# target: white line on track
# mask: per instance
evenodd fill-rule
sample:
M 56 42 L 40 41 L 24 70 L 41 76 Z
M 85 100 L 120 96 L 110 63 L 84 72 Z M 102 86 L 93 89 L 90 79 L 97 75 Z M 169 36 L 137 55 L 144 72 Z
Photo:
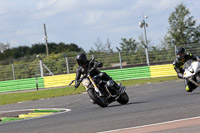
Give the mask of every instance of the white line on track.
M 146 125 L 139 126 L 126 128 L 112 130 L 100 132 L 97 133 L 109 133 L 119 131 L 126 130 L 135 129 L 148 127 L 152 126 L 156 126 L 164 124 L 168 124 L 182 121 L 189 120 L 199 119 L 200 117 L 200 116 L 196 116 L 198 117 L 193 117 L 189 118 L 181 119 L 170 121 L 158 123 Z

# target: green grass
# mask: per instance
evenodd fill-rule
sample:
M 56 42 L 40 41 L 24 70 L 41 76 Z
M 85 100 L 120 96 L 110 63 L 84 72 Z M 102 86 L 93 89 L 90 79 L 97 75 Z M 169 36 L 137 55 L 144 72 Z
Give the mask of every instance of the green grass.
M 178 78 L 174 76 L 170 77 L 165 77 L 155 78 L 143 79 L 129 80 L 125 81 L 121 81 L 119 82 L 126 86 L 133 86 L 137 84 L 145 84 L 151 82 L 151 83 L 156 82 L 160 82 L 174 80 L 178 80 Z
M 0 94 L 0 105 L 2 105 L 14 103 L 26 101 L 42 99 L 43 98 L 48 98 L 64 96 L 69 95 L 79 94 L 83 92 L 85 92 L 85 88 L 82 86 L 81 85 L 78 89 L 74 90 L 74 87 L 59 88 L 53 89 L 49 89 L 36 91 L 24 92 L 13 93 L 5 94 Z M 132 80 L 124 81 L 120 81 L 121 84 L 125 86 L 132 86 L 138 84 L 143 84 L 151 82 L 159 82 L 173 80 L 177 80 L 177 77 L 164 77 L 162 78 L 143 79 Z
M 20 102 L 33 100 L 37 100 L 43 98 L 49 98 L 63 96 L 68 95 L 79 94 L 85 91 L 84 87 L 82 86 L 80 87 L 76 90 L 75 91 L 73 87 L 60 88 L 54 89 L 49 89 L 36 91 L 24 92 L 13 93 L 5 94 L 0 94 L 0 105 L 15 103 Z

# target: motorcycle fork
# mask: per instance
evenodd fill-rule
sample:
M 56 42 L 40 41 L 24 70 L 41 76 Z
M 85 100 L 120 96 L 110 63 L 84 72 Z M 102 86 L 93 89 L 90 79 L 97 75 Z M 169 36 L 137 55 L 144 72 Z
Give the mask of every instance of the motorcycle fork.
M 92 83 L 96 92 L 98 92 L 100 96 L 103 96 L 99 89 L 95 83 L 92 79 L 90 75 L 88 77 Z
M 194 84 L 199 87 L 200 87 L 200 84 L 196 83 L 192 78 L 188 79 Z
M 107 86 L 106 85 L 106 90 L 108 93 L 110 98 L 111 97 L 116 97 L 116 95 L 112 95 Z

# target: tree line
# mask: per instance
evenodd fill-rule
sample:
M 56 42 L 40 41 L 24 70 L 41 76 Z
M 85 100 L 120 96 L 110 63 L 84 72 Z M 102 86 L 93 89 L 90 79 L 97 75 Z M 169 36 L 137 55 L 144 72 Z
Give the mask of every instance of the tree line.
M 10 48 L 10 44 L 8 43 L 0 43 L 0 59 L 1 61 L 9 59 L 18 59 L 20 58 L 33 56 L 37 54 L 46 54 L 46 45 L 42 43 L 33 44 L 31 47 L 27 46 L 21 46 L 13 48 Z M 84 52 L 84 50 L 76 44 L 72 43 L 68 44 L 63 43 L 63 42 L 58 43 L 50 42 L 52 43 L 48 43 L 48 48 L 49 54 L 56 54 L 66 52 Z

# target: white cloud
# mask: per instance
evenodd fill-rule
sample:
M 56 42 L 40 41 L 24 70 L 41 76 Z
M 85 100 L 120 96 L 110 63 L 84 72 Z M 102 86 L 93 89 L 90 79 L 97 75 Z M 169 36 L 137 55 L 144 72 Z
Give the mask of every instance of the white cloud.
M 110 33 L 122 33 L 133 32 L 134 30 L 134 26 L 129 26 L 131 25 L 127 26 L 114 27 L 108 31 L 112 32 Z
M 109 11 L 97 10 L 93 10 L 91 11 L 87 11 L 80 15 L 80 20 L 83 20 L 83 23 L 87 25 L 93 25 L 97 24 L 99 25 L 103 25 L 107 24 L 112 25 L 112 23 L 116 23 L 116 25 L 119 21 L 123 22 L 123 20 L 125 21 L 129 19 L 130 16 L 131 18 L 131 13 L 129 11 L 123 10 L 113 10 Z
M 85 0 L 85 2 L 84 3 L 91 6 L 95 6 L 98 5 L 99 6 L 104 5 L 110 3 L 108 0 Z
M 120 3 L 121 5 L 121 0 L 76 0 L 79 1 L 81 4 L 82 2 L 82 5 L 87 7 L 95 9 L 96 8 L 105 8 L 115 6 Z
M 98 23 L 101 19 L 102 21 L 102 17 L 103 11 L 97 10 L 95 11 L 91 11 L 93 12 L 88 11 L 84 14 L 83 19 L 83 23 L 87 25 L 90 25 Z
M 198 22 L 196 23 L 200 24 L 200 18 L 198 10 L 199 11 L 200 4 L 199 0 L 191 0 L 193 1 L 189 0 L 191 1 L 185 1 L 184 4 L 186 4 L 187 8 L 189 8 L 189 10 L 191 14 L 191 16 L 194 16 L 194 19 Z
M 1 19 L 2 21 L 2 16 L 7 16 L 8 13 L 12 11 L 14 11 L 12 10 L 16 8 L 15 7 L 14 3 L 10 3 L 6 1 L 0 1 L 0 11 Z
M 0 28 L 1 39 L 12 43 L 24 44 L 42 41 L 41 39 L 43 35 L 43 23 L 47 23 L 47 29 L 49 37 L 54 38 L 50 41 L 76 42 L 82 44 L 90 44 L 95 41 L 98 37 L 104 38 L 108 37 L 112 39 L 113 44 L 119 44 L 118 40 L 122 37 L 134 37 L 136 40 L 139 35 L 143 33 L 143 30 L 139 28 L 138 22 L 142 20 L 143 13 L 147 13 L 148 17 L 147 22 L 149 26 L 147 30 L 147 36 L 153 38 L 153 41 L 159 41 L 161 32 L 163 35 L 168 27 L 168 18 L 170 14 L 179 3 L 183 2 L 191 12 L 195 19 L 197 19 L 199 24 L 200 18 L 198 11 L 200 4 L 199 0 L 128 0 L 31 0 L 27 1 L 23 0 L 0 0 L 0 15 L 1 19 L 0 24 L 2 25 Z
M 77 10 L 77 9 L 80 5 L 81 4 L 77 1 L 79 0 L 43 0 L 45 1 L 41 1 L 36 5 L 36 9 L 34 14 L 33 12 L 33 17 L 36 18 L 45 18 L 57 15 L 63 12 L 67 12 Z
M 181 1 L 179 0 L 158 0 L 155 2 L 154 3 L 152 6 L 153 9 L 159 11 L 168 9 L 174 7 L 176 4 L 177 6 L 178 1 Z M 153 4 L 153 1 L 152 2 Z
M 129 17 L 133 16 L 131 15 L 133 14 L 129 11 L 124 9 L 117 9 L 119 10 L 115 9 L 117 10 L 112 10 L 108 12 L 107 12 L 105 16 L 107 16 L 107 19 L 110 19 L 112 21 L 116 21 L 114 22 L 121 21 L 126 21 L 123 19 L 131 19 Z
M 159 12 L 168 10 L 175 7 L 176 5 L 182 1 L 183 0 L 137 0 L 132 4 L 131 9 L 132 10 L 137 12 L 137 14 L 141 12 L 141 13 L 148 12 L 146 11 L 151 12 Z
M 44 1 L 40 1 L 36 6 L 37 11 L 38 10 L 43 10 L 41 9 L 48 8 L 50 6 L 51 6 L 55 4 L 57 0 L 48 0 Z

